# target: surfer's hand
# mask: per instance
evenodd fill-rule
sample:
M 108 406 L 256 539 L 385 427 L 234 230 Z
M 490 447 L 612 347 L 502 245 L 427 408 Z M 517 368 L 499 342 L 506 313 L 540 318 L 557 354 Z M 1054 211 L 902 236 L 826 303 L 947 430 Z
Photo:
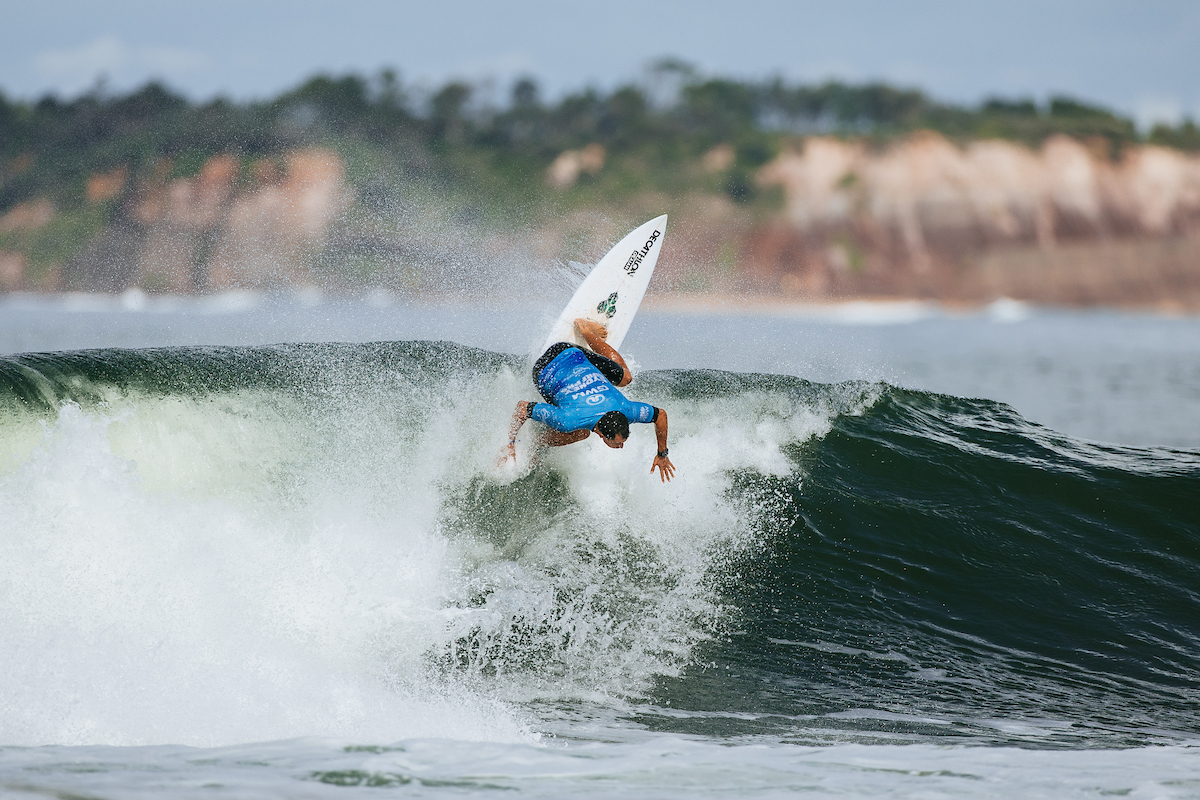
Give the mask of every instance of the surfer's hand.
M 497 461 L 497 466 L 501 467 L 505 466 L 508 462 L 516 460 L 515 444 L 510 442 L 502 452 L 499 459 Z
M 579 332 L 585 339 L 594 337 L 603 342 L 607 337 L 607 328 L 603 324 L 584 318 L 576 318 L 574 323 Z
M 673 465 L 667 456 L 656 456 L 650 470 L 652 474 L 657 466 L 660 473 L 660 478 L 664 483 L 670 480 L 673 476 L 675 469 Z

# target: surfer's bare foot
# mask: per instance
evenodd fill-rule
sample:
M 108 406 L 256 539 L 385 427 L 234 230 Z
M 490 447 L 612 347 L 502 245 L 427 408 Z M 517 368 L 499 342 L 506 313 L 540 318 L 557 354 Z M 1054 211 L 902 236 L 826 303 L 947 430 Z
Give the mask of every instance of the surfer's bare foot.
M 607 338 L 607 328 L 603 324 L 584 318 L 576 318 L 574 323 L 580 334 L 586 338 L 593 337 L 597 338 L 602 341 Z

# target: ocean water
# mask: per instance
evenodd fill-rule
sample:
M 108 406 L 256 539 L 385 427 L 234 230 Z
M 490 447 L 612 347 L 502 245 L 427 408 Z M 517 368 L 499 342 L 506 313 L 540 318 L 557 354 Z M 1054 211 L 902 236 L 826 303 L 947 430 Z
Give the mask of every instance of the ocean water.
M 594 442 L 522 457 L 518 470 L 495 470 L 513 403 L 532 396 L 528 359 L 555 299 L 505 312 L 480 307 L 226 297 L 202 301 L 127 298 L 7 299 L 0 303 L 0 714 L 0 797 L 342 797 L 346 796 L 717 797 L 1200 797 L 1200 320 L 999 306 L 966 316 L 914 304 L 708 314 L 648 308 L 625 344 L 638 369 L 630 395 L 669 409 L 676 480 L 666 486 L 649 473 L 654 439 L 640 430 L 619 453 Z

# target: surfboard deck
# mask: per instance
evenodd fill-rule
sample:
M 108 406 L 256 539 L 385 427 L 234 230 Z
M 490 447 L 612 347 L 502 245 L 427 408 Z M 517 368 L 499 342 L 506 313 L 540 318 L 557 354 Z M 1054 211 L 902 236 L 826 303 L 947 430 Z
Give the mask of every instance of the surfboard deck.
M 575 329 L 574 320 L 583 317 L 603 324 L 608 328 L 607 342 L 618 350 L 630 327 L 646 291 L 660 253 L 666 228 L 667 215 L 662 215 L 643 224 L 628 234 L 601 259 L 580 285 L 552 328 L 538 355 L 554 343 L 565 341 L 584 346 L 585 342 Z

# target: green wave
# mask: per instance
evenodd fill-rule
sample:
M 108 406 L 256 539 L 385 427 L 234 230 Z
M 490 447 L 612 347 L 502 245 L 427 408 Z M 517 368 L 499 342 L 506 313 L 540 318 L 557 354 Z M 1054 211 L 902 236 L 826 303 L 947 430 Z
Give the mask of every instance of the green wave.
M 679 665 L 632 694 L 647 703 L 634 717 L 652 728 L 725 735 L 767 733 L 811 741 L 855 735 L 1033 742 L 1068 746 L 1120 746 L 1195 737 L 1200 725 L 1200 453 L 1120 447 L 1073 440 L 1025 420 L 1005 405 L 867 384 L 822 385 L 783 376 L 676 370 L 642 374 L 632 389 L 671 410 L 671 422 L 697 451 L 741 447 L 735 422 L 777 432 L 782 439 L 723 467 L 721 508 L 752 534 L 753 543 L 711 557 L 705 578 L 716 594 L 691 648 L 675 644 Z M 489 376 L 524 373 L 519 359 L 445 343 L 405 342 L 29 354 L 0 359 L 0 422 L 14 430 L 26 418 L 50 419 L 66 403 L 97 409 L 148 397 L 210 398 L 245 392 L 296 399 L 317 415 L 332 404 L 369 416 L 386 410 L 418 426 L 434 426 L 446 398 Z M 545 461 L 511 484 L 501 485 L 482 473 L 465 474 L 448 490 L 439 523 L 447 536 L 474 540 L 517 563 L 549 528 L 585 524 L 563 465 Z M 566 673 L 562 652 L 571 636 L 556 626 L 589 587 L 569 583 L 561 566 L 549 595 L 557 617 L 531 621 L 515 615 L 498 635 L 466 627 L 441 656 L 444 669 L 540 676 Z M 673 590 L 668 553 L 632 533 L 579 551 L 625 581 L 599 601 L 611 640 L 632 649 L 634 621 Z M 819 433 L 788 433 L 787 422 L 804 415 L 826 422 Z M 631 500 L 613 495 L 621 526 L 638 510 Z M 465 608 L 483 608 L 496 588 L 483 586 Z

